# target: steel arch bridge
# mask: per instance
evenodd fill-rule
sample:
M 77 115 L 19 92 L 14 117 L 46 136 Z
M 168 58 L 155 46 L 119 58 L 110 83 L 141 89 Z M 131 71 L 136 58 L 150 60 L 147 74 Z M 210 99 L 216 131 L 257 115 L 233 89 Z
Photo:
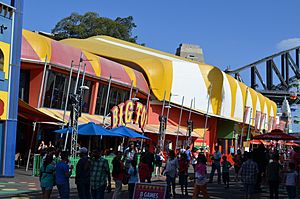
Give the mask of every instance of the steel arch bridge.
M 250 79 L 251 83 L 251 87 L 266 96 L 278 103 L 281 103 L 285 96 L 290 96 L 292 92 L 294 96 L 295 95 L 300 95 L 300 75 L 299 60 L 300 46 L 298 46 L 293 48 L 279 52 L 239 68 L 232 70 L 227 68 L 224 72 L 232 75 L 239 81 L 243 82 L 240 72 L 247 72 L 250 70 L 251 77 Z

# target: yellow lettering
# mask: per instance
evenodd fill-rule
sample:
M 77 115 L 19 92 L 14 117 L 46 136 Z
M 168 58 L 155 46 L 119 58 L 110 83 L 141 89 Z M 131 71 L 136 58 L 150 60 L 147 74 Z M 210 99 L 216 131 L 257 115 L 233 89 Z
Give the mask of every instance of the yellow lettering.
M 139 102 L 136 102 L 135 109 L 135 117 L 134 122 L 135 124 L 139 124 L 140 119 L 142 112 L 143 105 Z
M 139 124 L 139 126 L 142 130 L 144 127 L 146 122 L 147 114 L 146 106 L 143 106 L 142 111 L 141 118 Z
M 131 123 L 133 112 L 133 101 L 129 100 L 128 99 L 125 103 L 125 112 L 124 116 L 125 116 L 124 122 L 125 120 L 125 124 L 127 124 Z
M 119 114 L 118 116 L 119 110 L 118 106 L 114 106 L 111 110 L 111 128 L 114 128 L 118 126 Z
M 123 114 L 124 111 L 123 111 L 125 104 L 125 103 L 121 103 L 118 105 L 119 111 L 119 118 L 118 125 L 121 126 L 124 124 L 123 117 L 124 112 Z

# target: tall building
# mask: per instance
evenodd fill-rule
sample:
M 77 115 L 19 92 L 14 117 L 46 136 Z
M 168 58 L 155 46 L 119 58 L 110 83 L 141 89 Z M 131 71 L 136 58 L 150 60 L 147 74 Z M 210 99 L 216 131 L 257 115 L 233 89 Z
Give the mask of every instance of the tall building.
M 176 55 L 182 57 L 193 60 L 199 62 L 204 63 L 204 60 L 203 51 L 201 47 L 197 45 L 189 44 L 180 44 L 176 51 Z

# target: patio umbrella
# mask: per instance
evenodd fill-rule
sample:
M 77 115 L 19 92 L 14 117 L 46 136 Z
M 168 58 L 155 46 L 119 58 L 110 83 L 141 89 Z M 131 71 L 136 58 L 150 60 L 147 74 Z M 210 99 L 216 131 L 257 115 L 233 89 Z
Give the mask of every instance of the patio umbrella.
M 296 147 L 300 146 L 300 145 L 291 141 L 289 142 L 287 142 L 283 145 L 290 146 L 296 146 Z
M 288 134 L 284 133 L 281 129 L 275 129 L 273 130 L 269 133 L 264 134 L 256 136 L 255 135 L 253 139 L 260 140 L 297 140 L 297 138 Z
M 78 128 L 78 134 L 81 135 L 92 135 L 109 136 L 118 136 L 118 137 L 122 136 L 122 135 L 115 133 L 112 132 L 99 125 L 98 125 L 93 122 L 89 122 L 89 123 L 79 125 Z M 63 133 L 64 134 L 68 132 L 70 133 L 72 132 L 72 128 L 69 127 L 69 128 L 60 129 L 53 132 L 59 133 Z
M 109 130 L 112 132 L 120 135 L 123 136 L 131 138 L 149 139 L 149 138 L 134 131 L 124 126 L 123 126 Z
M 260 144 L 263 143 L 259 140 L 250 140 L 250 144 Z

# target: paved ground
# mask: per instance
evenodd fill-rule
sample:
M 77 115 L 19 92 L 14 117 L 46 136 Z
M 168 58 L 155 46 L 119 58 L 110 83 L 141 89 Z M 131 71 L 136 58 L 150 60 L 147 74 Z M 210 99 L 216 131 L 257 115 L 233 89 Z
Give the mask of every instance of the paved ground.
M 24 169 L 16 169 L 15 178 L 0 178 L 0 198 L 41 198 L 41 194 L 38 179 L 37 177 L 32 177 L 31 172 L 25 172 Z M 230 189 L 225 189 L 223 185 L 215 182 L 208 184 L 208 190 L 210 195 L 212 199 L 237 199 L 244 198 L 243 193 L 242 184 L 239 182 L 231 182 Z M 254 198 L 269 198 L 268 186 L 263 186 L 262 192 L 256 194 Z M 74 183 L 74 179 L 71 179 L 71 198 L 77 198 L 77 193 L 76 188 Z M 287 198 L 286 191 L 284 187 L 280 187 L 279 194 L 280 192 L 280 198 L 283 199 Z M 164 183 L 165 179 L 162 175 L 162 177 L 153 177 L 153 183 Z M 128 198 L 127 190 L 127 186 L 123 186 L 123 192 L 122 199 Z M 188 188 L 189 194 L 187 198 L 191 198 L 193 190 L 192 183 L 191 181 Z M 55 188 L 52 194 L 52 198 L 59 198 L 56 188 Z M 180 188 L 177 184 L 176 191 L 177 195 L 176 198 L 180 198 Z M 107 192 L 106 197 L 108 199 L 112 198 L 112 193 L 108 194 Z M 298 196 L 300 199 L 300 189 L 298 189 Z M 203 198 L 200 195 L 199 198 Z M 112 186 L 114 187 L 114 183 Z

